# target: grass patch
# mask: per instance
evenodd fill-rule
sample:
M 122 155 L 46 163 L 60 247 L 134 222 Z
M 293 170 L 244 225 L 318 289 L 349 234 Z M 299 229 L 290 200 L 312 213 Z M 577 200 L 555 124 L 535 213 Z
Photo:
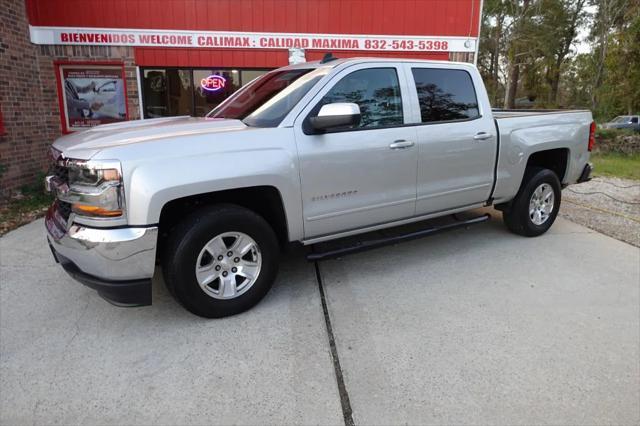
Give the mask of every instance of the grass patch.
M 0 236 L 22 225 L 30 222 L 44 215 L 48 207 L 53 201 L 52 196 L 44 191 L 41 178 L 38 178 L 36 183 L 26 185 L 21 188 L 21 196 L 10 199 L 4 206 L 0 207 Z
M 608 176 L 631 179 L 640 180 L 640 154 L 625 155 L 618 153 L 597 153 L 591 155 L 591 160 L 594 164 L 595 169 L 594 174 Z
M 633 135 L 637 133 L 632 130 L 628 129 L 605 129 L 598 127 L 595 134 L 597 141 L 602 139 L 606 140 L 610 139 L 614 139 L 619 136 L 626 136 Z

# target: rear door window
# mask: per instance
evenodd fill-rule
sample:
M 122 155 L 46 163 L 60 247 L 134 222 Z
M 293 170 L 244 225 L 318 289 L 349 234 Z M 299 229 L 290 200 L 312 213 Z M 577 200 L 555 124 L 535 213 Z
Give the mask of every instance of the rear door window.
M 411 68 L 416 87 L 421 115 L 421 121 L 425 123 L 475 119 L 480 116 L 475 89 L 469 73 L 463 70 L 426 68 Z

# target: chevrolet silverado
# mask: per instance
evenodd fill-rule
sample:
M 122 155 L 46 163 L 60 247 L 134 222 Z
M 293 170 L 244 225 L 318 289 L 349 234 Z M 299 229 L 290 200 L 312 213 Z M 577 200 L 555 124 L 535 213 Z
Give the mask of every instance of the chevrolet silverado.
M 321 61 L 298 64 L 271 71 L 241 88 L 204 117 L 168 117 L 102 125 L 58 138 L 51 148 L 53 166 L 45 185 L 57 196 L 45 219 L 48 241 L 55 258 L 73 278 L 96 290 L 114 304 L 128 306 L 151 304 L 151 281 L 158 264 L 170 293 L 188 310 L 203 317 L 222 317 L 247 310 L 263 298 L 276 278 L 281 247 L 295 241 L 308 245 L 492 205 L 501 211 L 508 230 L 527 237 L 539 236 L 551 228 L 560 207 L 562 187 L 590 179 L 589 155 L 594 142 L 595 127 L 590 111 L 492 111 L 479 71 L 472 65 L 464 63 L 370 58 L 335 59 L 329 55 Z

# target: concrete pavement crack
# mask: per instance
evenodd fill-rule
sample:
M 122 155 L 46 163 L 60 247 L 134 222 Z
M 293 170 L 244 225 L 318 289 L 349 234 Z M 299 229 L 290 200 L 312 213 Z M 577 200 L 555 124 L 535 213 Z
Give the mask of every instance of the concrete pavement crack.
M 345 426 L 354 426 L 353 415 L 348 392 L 345 384 L 342 370 L 339 359 L 335 338 L 327 305 L 322 279 L 318 262 L 314 262 L 314 264 L 321 301 L 325 322 L 330 348 L 330 352 L 332 357 L 334 368 L 340 399 Z

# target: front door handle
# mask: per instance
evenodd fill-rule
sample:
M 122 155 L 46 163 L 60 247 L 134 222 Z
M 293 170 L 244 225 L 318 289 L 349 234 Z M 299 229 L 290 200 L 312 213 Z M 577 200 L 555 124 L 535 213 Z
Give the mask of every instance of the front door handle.
M 473 139 L 477 141 L 480 141 L 492 138 L 493 135 L 489 133 L 485 132 L 479 132 L 475 135 L 474 135 Z
M 392 143 L 389 146 L 390 149 L 403 149 L 408 148 L 414 145 L 414 142 L 405 140 L 397 140 Z

